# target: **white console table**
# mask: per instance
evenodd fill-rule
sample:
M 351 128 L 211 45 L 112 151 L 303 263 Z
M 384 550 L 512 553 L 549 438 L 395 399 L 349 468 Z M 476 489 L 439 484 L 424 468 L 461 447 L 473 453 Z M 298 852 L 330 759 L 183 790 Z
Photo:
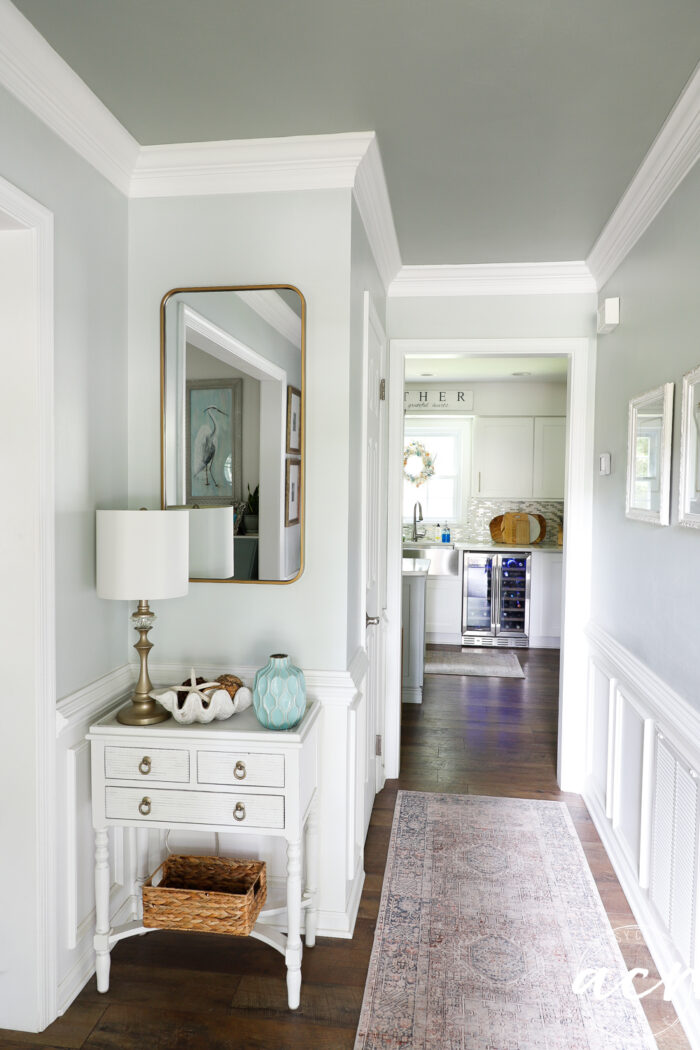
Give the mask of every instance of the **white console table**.
M 300 999 L 302 947 L 301 936 L 301 910 L 306 907 L 305 942 L 308 948 L 315 943 L 318 858 L 317 816 L 319 705 L 311 702 L 301 723 L 291 731 L 264 730 L 250 709 L 227 720 L 183 726 L 172 720 L 151 726 L 135 727 L 120 725 L 113 714 L 90 728 L 92 779 L 92 803 L 95 844 L 96 933 L 94 940 L 98 991 L 108 991 L 111 947 L 123 938 L 152 931 L 142 925 L 142 914 L 122 926 L 111 928 L 109 914 L 110 871 L 107 828 L 111 826 L 136 827 L 142 868 L 146 862 L 148 829 L 184 830 L 283 837 L 287 842 L 286 893 L 278 900 L 268 888 L 268 900 L 251 935 L 271 945 L 286 957 L 289 1008 L 297 1009 Z M 286 911 L 286 935 L 260 920 Z M 306 882 L 302 891 L 301 845 L 305 834 Z M 141 887 L 150 872 L 140 869 L 136 883 Z

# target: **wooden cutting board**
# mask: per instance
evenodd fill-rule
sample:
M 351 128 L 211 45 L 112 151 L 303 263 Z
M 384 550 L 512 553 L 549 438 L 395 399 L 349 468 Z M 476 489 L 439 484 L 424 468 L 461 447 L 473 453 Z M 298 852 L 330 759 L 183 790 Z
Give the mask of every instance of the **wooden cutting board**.
M 509 512 L 505 514 L 496 516 L 489 524 L 489 529 L 492 540 L 497 543 L 505 543 L 511 545 L 521 544 L 529 546 L 541 543 L 546 534 L 546 519 L 540 514 L 527 514 L 519 515 Z M 524 531 L 524 523 L 520 523 L 520 532 L 516 534 L 517 522 L 512 519 L 527 518 L 527 532 Z M 506 530 L 506 518 L 510 518 L 510 524 Z

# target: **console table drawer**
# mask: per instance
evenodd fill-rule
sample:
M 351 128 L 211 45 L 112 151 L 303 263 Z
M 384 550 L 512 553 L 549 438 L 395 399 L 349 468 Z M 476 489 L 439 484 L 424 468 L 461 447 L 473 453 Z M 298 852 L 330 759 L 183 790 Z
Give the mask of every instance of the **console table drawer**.
M 105 787 L 105 815 L 107 819 L 126 820 L 136 823 L 220 825 L 240 828 L 261 829 L 269 828 L 282 829 L 285 825 L 285 813 L 284 796 L 270 796 L 241 793 L 219 793 L 184 790 L 149 790 L 145 787 Z
M 235 752 L 208 752 L 204 751 L 197 754 L 197 782 L 203 784 L 234 785 L 238 783 L 248 786 L 283 788 L 285 783 L 284 770 L 284 756 Z
M 189 782 L 189 752 L 184 750 L 153 748 L 146 746 L 142 748 L 106 746 L 105 751 L 105 775 L 107 779 L 140 779 L 154 781 Z

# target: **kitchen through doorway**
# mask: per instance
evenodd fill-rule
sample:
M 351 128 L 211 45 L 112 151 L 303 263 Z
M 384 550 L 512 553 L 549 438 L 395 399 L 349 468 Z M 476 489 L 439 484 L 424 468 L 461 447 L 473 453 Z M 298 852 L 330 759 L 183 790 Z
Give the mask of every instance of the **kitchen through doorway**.
M 392 704 L 405 681 L 406 647 L 416 646 L 415 624 L 401 637 L 401 605 L 405 607 L 402 565 L 404 554 L 416 560 L 405 563 L 411 570 L 427 561 L 424 604 L 425 640 L 430 649 L 482 658 L 486 665 L 500 654 L 516 655 L 539 650 L 562 651 L 560 673 L 556 661 L 542 664 L 558 679 L 551 684 L 560 698 L 556 772 L 559 784 L 577 791 L 583 768 L 572 746 L 574 731 L 581 733 L 583 675 L 575 676 L 576 650 L 570 640 L 581 633 L 587 617 L 567 603 L 567 590 L 581 573 L 582 562 L 569 556 L 572 542 L 579 543 L 591 495 L 584 481 L 591 475 L 590 427 L 573 426 L 574 420 L 587 418 L 594 358 L 588 339 L 393 341 L 391 345 L 392 400 L 390 407 L 389 609 L 390 635 L 399 640 L 388 667 L 391 683 L 386 731 L 387 776 L 396 776 L 402 704 Z M 587 601 L 587 576 L 583 584 L 583 607 Z M 415 702 L 421 696 L 409 690 L 407 698 Z M 497 688 L 501 680 L 492 677 L 490 685 Z

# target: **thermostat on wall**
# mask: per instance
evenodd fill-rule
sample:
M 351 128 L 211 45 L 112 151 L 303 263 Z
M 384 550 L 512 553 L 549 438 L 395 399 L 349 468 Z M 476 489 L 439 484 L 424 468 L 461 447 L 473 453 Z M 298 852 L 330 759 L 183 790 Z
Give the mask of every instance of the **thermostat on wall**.
M 599 456 L 599 474 L 602 476 L 611 474 L 611 453 L 604 453 Z

